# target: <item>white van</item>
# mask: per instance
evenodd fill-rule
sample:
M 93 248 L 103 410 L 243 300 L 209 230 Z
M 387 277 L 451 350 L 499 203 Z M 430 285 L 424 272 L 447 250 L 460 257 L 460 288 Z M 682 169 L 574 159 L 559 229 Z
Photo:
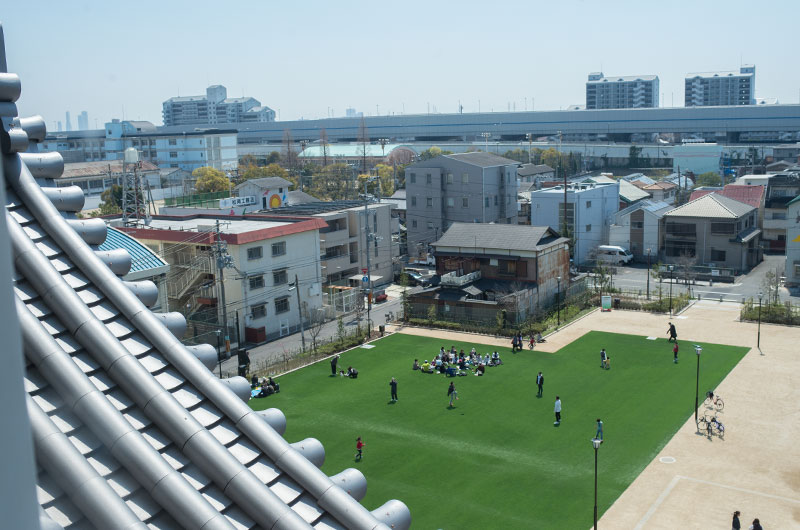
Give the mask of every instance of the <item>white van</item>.
M 633 255 L 626 249 L 620 246 L 606 245 L 597 246 L 597 261 L 600 262 L 600 261 L 617 265 L 621 265 L 629 263 L 633 259 Z

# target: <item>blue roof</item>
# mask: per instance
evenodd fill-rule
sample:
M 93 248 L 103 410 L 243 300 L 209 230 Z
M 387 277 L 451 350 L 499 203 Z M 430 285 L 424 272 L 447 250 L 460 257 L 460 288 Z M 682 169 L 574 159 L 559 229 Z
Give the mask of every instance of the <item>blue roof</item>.
M 168 267 L 168 263 L 162 259 L 146 246 L 131 236 L 119 230 L 108 227 L 106 240 L 102 244 L 98 246 L 98 250 L 105 250 L 124 249 L 130 253 L 132 261 L 132 265 L 129 274 L 136 273 L 158 268 Z

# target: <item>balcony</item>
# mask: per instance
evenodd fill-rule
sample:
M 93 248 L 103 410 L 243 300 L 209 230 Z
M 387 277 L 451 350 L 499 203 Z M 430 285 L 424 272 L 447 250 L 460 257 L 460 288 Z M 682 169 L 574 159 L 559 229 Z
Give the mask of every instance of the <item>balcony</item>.
M 481 278 L 481 272 L 477 271 L 459 276 L 457 275 L 457 271 L 452 271 L 441 276 L 440 285 L 450 287 L 461 287 L 477 280 Z
M 788 227 L 788 223 L 786 219 L 766 219 L 766 217 L 763 221 L 763 229 L 767 230 L 772 229 L 785 229 Z

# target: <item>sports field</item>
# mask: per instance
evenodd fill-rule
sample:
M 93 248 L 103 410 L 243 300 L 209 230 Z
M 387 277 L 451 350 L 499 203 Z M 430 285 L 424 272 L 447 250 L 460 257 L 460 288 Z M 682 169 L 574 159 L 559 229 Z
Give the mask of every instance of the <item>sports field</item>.
M 648 340 L 641 336 L 591 332 L 555 353 L 499 350 L 505 365 L 487 368 L 486 375 L 449 378 L 410 370 L 414 359 L 431 360 L 442 346 L 452 346 L 435 339 L 396 334 L 375 342 L 372 349 L 357 348 L 340 356 L 339 369 L 352 365 L 359 370 L 358 380 L 331 376 L 327 360 L 280 378 L 281 393 L 249 402 L 254 409 L 279 407 L 287 417 L 287 441 L 316 437 L 326 448 L 325 472 L 332 475 L 347 467 L 357 467 L 367 476 L 368 492 L 362 503 L 371 510 L 393 497 L 408 504 L 414 528 L 588 528 L 592 525 L 594 454 L 591 443 L 597 418 L 603 418 L 605 441 L 599 451 L 599 514 L 603 513 L 652 459 L 693 412 L 696 362 L 692 343 L 682 340 L 679 365 L 672 362 L 672 345 L 664 339 Z M 702 343 L 700 393 L 715 387 L 746 353 L 747 348 Z M 447 387 L 453 380 L 460 396 L 455 408 L 448 408 Z M 561 426 L 554 426 L 553 404 L 557 393 L 563 402 Z M 543 398 L 536 398 L 535 374 L 541 370 L 545 377 Z M 356 436 L 366 442 L 363 461 L 354 461 Z M 397 377 L 399 402 L 390 403 L 389 378 Z M 599 351 L 605 347 L 611 360 L 611 370 L 601 370 Z M 474 344 L 464 342 L 451 344 L 468 352 Z M 490 350 L 485 346 L 476 346 L 481 354 Z

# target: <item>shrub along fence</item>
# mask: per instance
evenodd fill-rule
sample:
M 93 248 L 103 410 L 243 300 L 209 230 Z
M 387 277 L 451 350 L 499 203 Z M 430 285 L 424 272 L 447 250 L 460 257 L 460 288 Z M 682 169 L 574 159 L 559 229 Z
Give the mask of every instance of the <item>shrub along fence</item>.
M 760 322 L 771 323 L 796 326 L 800 324 L 800 305 L 795 305 L 788 301 L 783 303 L 766 303 L 761 305 L 760 312 Z M 759 320 L 759 306 L 758 302 L 751 298 L 743 304 L 740 314 L 740 321 L 752 321 L 754 322 Z

